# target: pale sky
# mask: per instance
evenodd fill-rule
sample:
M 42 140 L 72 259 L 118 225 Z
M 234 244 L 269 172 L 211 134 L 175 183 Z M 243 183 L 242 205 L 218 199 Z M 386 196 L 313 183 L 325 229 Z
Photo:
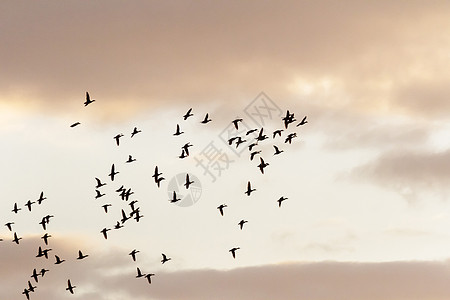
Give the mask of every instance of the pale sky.
M 37 289 L 29 294 L 32 300 L 95 299 L 136 299 L 141 300 L 190 299 L 254 299 L 437 300 L 449 298 L 450 250 L 450 98 L 450 2 L 441 1 L 68 1 L 3 1 L 0 5 L 0 119 L 2 200 L 0 206 L 0 299 L 27 299 L 22 293 L 30 280 Z M 242 117 L 239 135 L 244 138 L 246 129 L 263 128 L 268 137 L 253 149 L 262 151 L 250 162 L 247 146 L 229 146 L 225 140 L 237 133 L 230 121 Z M 114 191 L 122 185 L 131 190 L 143 217 L 139 222 L 128 220 L 120 230 L 110 230 L 106 241 L 99 230 L 113 227 L 124 209 L 128 213 L 131 207 Z M 186 172 L 195 180 L 191 195 L 199 201 L 187 206 L 168 203 L 175 185 L 182 194 L 186 188 L 170 181 L 178 175 L 182 185 Z M 166 179 L 158 189 L 152 177 L 156 165 Z M 29 212 L 24 203 L 37 200 L 42 190 L 47 198 Z M 298 121 L 284 128 L 282 118 L 288 109 Z M 34 268 L 51 270 L 36 283 L 31 277 Z M 138 266 L 145 273 L 154 273 L 151 284 L 144 278 L 136 278 Z M 106 195 L 96 200 L 96 176 L 107 184 L 97 190 Z M 37 258 L 38 248 L 51 248 L 49 259 Z M 39 222 L 47 214 L 54 215 L 45 232 Z M 189 156 L 180 160 L 181 146 L 190 141 Z M 257 167 L 261 156 L 269 164 L 262 175 Z M 108 176 L 113 162 L 119 173 L 113 183 Z M 207 155 L 214 155 L 207 173 L 197 162 L 208 163 Z M 245 195 L 248 180 L 256 190 L 250 197 Z M 86 90 L 96 101 L 84 107 Z M 66 291 L 68 278 L 76 287 L 73 295 Z M 40 237 L 46 232 L 52 236 L 47 247 Z M 283 142 L 288 134 L 296 133 L 291 145 Z M 120 133 L 124 134 L 118 147 L 112 137 Z M 282 137 L 271 137 L 275 129 L 283 129 Z M 135 263 L 127 253 L 139 249 Z M 78 249 L 90 256 L 77 261 Z M 55 266 L 55 254 L 67 261 Z M 275 157 L 273 144 L 285 151 Z M 14 231 L 21 239 L 18 245 L 12 242 Z M 172 259 L 161 265 L 162 252 Z M 184 134 L 173 136 L 178 123 Z M 212 122 L 200 124 L 207 112 Z M 16 215 L 11 211 L 16 202 L 21 209 Z M 182 120 L 189 107 L 194 116 Z M 238 246 L 235 260 L 228 250 Z M 308 124 L 295 127 L 306 115 Z M 131 138 L 134 126 L 143 131 Z M 227 204 L 222 217 L 217 206 Z M 289 198 L 278 207 L 280 196 Z M 137 160 L 126 164 L 129 154 Z M 237 222 L 247 220 L 241 231 Z M 2 224 L 13 222 L 12 231 Z M 108 214 L 101 206 L 110 203 Z

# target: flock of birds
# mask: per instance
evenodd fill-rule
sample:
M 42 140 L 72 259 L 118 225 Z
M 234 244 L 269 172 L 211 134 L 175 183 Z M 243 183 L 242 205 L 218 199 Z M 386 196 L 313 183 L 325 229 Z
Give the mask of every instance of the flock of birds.
M 293 113 L 288 110 L 282 119 L 284 128 L 273 131 L 270 139 L 262 128 L 251 129 L 240 135 L 235 135 L 228 139 L 228 144 L 237 148 L 247 144 L 250 161 L 253 161 L 258 154 L 260 163 L 256 166 L 263 175 L 269 164 L 261 156 L 262 150 L 254 150 L 265 141 L 282 138 L 282 132 L 288 129 L 291 124 L 297 122 Z M 133 219 L 137 222 L 144 217 L 136 199 L 131 199 L 134 191 L 121 185 L 116 191 L 120 199 L 127 203 L 127 208 L 120 209 L 120 218 L 111 226 L 104 227 L 100 232 L 104 239 L 108 240 L 108 231 L 122 229 L 129 220 Z M 36 257 L 49 259 L 49 252 L 54 251 L 48 247 L 51 236 L 47 231 L 52 215 L 48 214 L 42 217 L 40 224 L 45 232 L 42 237 L 43 245 L 38 247 Z M 101 188 L 109 183 L 95 176 L 95 199 L 100 199 L 105 196 Z M 41 205 L 47 199 L 42 191 L 36 201 L 29 200 L 24 204 L 23 209 L 31 212 L 34 204 Z M 152 176 L 157 188 L 161 188 L 161 182 L 165 180 L 159 168 L 156 165 Z M 43 268 L 39 271 L 35 267 L 31 273 L 31 278 L 36 283 L 50 270 Z M 151 279 L 156 274 L 142 272 L 140 268 L 136 266 L 136 278 L 145 278 L 149 284 L 153 283 Z M 29 279 L 27 285 L 22 292 L 28 300 L 37 287 Z M 194 146 L 188 142 L 181 146 L 180 159 L 188 158 L 191 154 L 189 148 Z M 19 244 L 22 239 L 13 229 L 14 221 L 4 224 L 13 234 L 12 242 Z M 119 172 L 113 162 L 108 176 L 111 183 L 115 181 L 118 176 Z M 297 135 L 295 131 L 287 134 L 284 140 L 284 144 L 290 144 Z M 250 196 L 256 190 L 248 180 L 244 194 Z M 66 290 L 73 295 L 77 286 L 72 284 L 71 279 L 67 279 L 67 285 Z M 194 182 L 186 172 L 184 186 L 187 191 Z M 175 203 L 182 200 L 177 195 L 176 191 L 172 191 L 169 203 Z M 110 213 L 113 203 L 103 203 L 101 207 L 105 213 Z M 129 254 L 132 260 L 136 263 L 139 250 L 133 249 Z M 76 260 L 84 260 L 89 256 L 78 249 Z M 191 107 L 182 117 L 184 122 L 194 115 Z M 237 118 L 231 122 L 238 133 L 239 125 L 244 119 Z M 23 208 L 18 203 L 14 203 L 12 212 L 17 215 Z M 278 145 L 272 145 L 274 150 L 273 156 L 279 155 L 284 152 Z M 185 133 L 177 123 L 173 136 L 179 136 Z M 124 135 L 120 133 L 113 137 L 116 145 L 120 147 L 120 142 Z M 86 92 L 85 107 L 96 101 Z M 60 265 L 66 261 L 54 253 L 55 260 L 54 265 Z M 220 215 L 224 217 L 224 210 L 228 205 L 224 203 L 217 207 Z M 162 252 L 161 264 L 165 264 L 172 259 Z M 212 121 L 207 112 L 200 124 L 207 124 Z M 234 247 L 228 250 L 234 259 L 240 247 Z M 308 123 L 306 115 L 295 126 L 299 127 Z M 143 131 L 134 126 L 131 134 L 131 138 Z M 248 220 L 243 219 L 237 223 L 241 231 Z M 282 207 L 282 202 L 289 198 L 282 196 L 277 201 L 278 207 Z M 132 163 L 137 160 L 130 154 L 126 163 Z M 74 122 L 70 127 L 80 126 L 81 122 Z

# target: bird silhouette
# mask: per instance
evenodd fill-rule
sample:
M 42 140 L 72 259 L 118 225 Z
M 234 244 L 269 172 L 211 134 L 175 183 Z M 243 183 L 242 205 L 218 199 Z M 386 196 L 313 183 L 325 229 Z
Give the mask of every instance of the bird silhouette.
M 182 151 L 180 155 L 181 156 L 177 156 L 181 159 L 186 158 L 187 157 L 186 153 L 184 149 L 182 149 Z
M 134 249 L 128 254 L 132 257 L 133 261 L 136 261 L 136 254 L 140 252 L 139 250 Z
M 103 209 L 104 209 L 105 213 L 108 213 L 108 207 L 112 206 L 112 204 L 108 204 L 110 203 L 102 205 Z
M 143 274 L 139 268 L 138 266 L 137 269 L 137 273 L 136 278 L 144 277 L 146 275 L 144 274 Z
M 189 155 L 189 147 L 193 146 L 192 143 L 191 145 L 189 141 L 187 144 L 186 142 L 185 146 L 184 144 L 182 148 L 185 152 L 188 157 Z
M 47 220 L 44 216 L 41 221 L 41 222 L 38 223 L 41 224 L 44 230 L 47 230 L 47 226 L 46 228 L 47 222 Z
M 277 200 L 279 208 L 280 207 L 281 207 L 282 202 L 288 199 L 289 198 L 287 198 L 283 196 L 281 197 Z
M 251 186 L 250 180 L 249 182 L 248 180 L 247 189 L 245 192 L 246 195 L 247 193 L 247 196 L 250 196 L 252 192 L 256 191 L 256 189 L 252 189 Z
M 230 251 L 234 259 L 236 255 L 236 251 L 240 249 L 239 247 L 235 247 L 231 249 L 230 248 L 229 253 Z
M 147 278 L 149 284 L 151 284 L 151 276 L 154 276 L 156 274 L 150 273 L 148 274 L 147 274 L 143 277 Z
M 268 166 L 269 164 L 270 163 L 265 163 L 263 159 L 263 158 L 260 157 L 260 164 L 258 166 L 262 174 L 264 174 L 264 168 Z
M 46 233 L 40 238 L 44 240 L 45 245 L 48 245 L 48 238 L 49 238 L 52 236 L 47 233 Z
M 280 150 L 276 145 L 273 145 L 273 146 L 275 150 L 275 151 L 274 155 L 278 155 L 282 153 L 283 151 L 284 153 L 284 150 Z
M 192 112 L 192 108 L 190 108 L 183 117 L 184 119 L 185 120 L 191 116 L 192 116 L 194 115 L 190 112 Z
M 111 230 L 112 229 L 103 228 L 100 232 L 102 233 L 105 239 L 107 239 L 107 231 Z
M 248 222 L 249 221 L 247 221 L 243 219 L 238 223 L 238 224 L 241 230 L 243 229 L 243 225 Z
M 12 231 L 12 225 L 16 223 L 13 222 L 9 222 L 4 225 L 9 229 L 7 230 Z
M 277 135 L 281 137 L 281 132 L 282 134 L 283 129 L 277 129 L 279 130 L 275 130 L 273 133 L 273 137 L 274 139 Z
M 117 221 L 116 226 L 115 224 L 114 229 L 119 229 L 125 227 L 119 223 L 121 222 L 119 221 Z
M 249 151 L 252 151 L 253 147 L 257 146 L 257 143 L 251 143 L 248 147 Z
M 170 201 L 171 203 L 175 203 L 181 200 L 180 198 L 177 198 L 176 193 L 176 191 L 173 191 L 173 196 L 171 200 Z
M 71 129 L 72 128 L 77 126 L 81 124 L 80 122 L 76 122 L 70 125 Z
M 96 177 L 95 179 L 97 183 L 96 188 L 97 189 L 105 185 L 106 185 L 106 183 L 102 183 L 100 179 Z
M 295 132 L 293 133 L 288 134 L 288 135 L 285 140 L 285 143 L 287 143 L 291 144 L 293 138 L 297 137 L 297 135 Z
M 130 156 L 129 154 L 128 159 L 126 162 L 126 163 L 130 163 L 135 161 L 137 160 L 133 158 L 131 154 Z
M 17 234 L 18 233 L 14 232 L 14 239 L 11 241 L 17 244 L 19 244 L 19 242 L 22 238 L 17 236 Z
M 186 174 L 186 180 L 184 184 L 184 187 L 185 185 L 186 189 L 189 189 L 189 187 L 193 182 L 194 184 L 194 181 L 190 181 L 189 176 L 189 174 Z
M 283 122 L 284 120 L 285 129 L 287 129 L 289 124 L 294 122 L 297 120 L 294 117 L 294 113 L 290 114 L 288 109 L 285 116 L 285 117 L 282 118 Z
M 177 136 L 178 136 L 184 133 L 184 132 L 180 130 L 180 127 L 178 123 L 176 127 L 176 132 L 172 135 Z
M 231 145 L 232 145 L 233 141 L 237 139 L 239 137 L 236 136 L 234 137 L 230 137 L 232 138 L 228 139 L 228 144 Z
M 139 130 L 137 129 L 139 128 L 135 127 L 134 128 L 131 134 L 131 138 L 132 138 L 137 134 L 143 131 Z
M 60 259 L 60 257 L 56 255 L 55 256 L 56 262 L 54 263 L 58 265 L 64 262 L 66 261 L 64 259 Z
M 90 255 L 83 255 L 82 251 L 80 250 L 79 249 L 78 254 L 77 260 L 80 260 L 85 258 L 89 256 Z
M 84 103 L 84 106 L 86 106 L 94 102 L 95 100 L 96 99 L 92 99 L 92 101 L 88 92 L 86 92 L 86 99 Z
M 103 197 L 105 194 L 104 193 L 102 194 L 99 190 L 95 190 L 96 192 L 95 200 L 96 199 Z
M 246 134 L 247 135 L 251 134 L 257 131 L 259 129 L 255 128 L 257 129 L 252 129 L 247 131 Z
M 162 254 L 162 258 L 161 263 L 163 264 L 172 259 L 170 258 L 168 258 L 163 252 Z
M 15 202 L 14 207 L 12 211 L 13 212 L 16 214 L 22 209 L 20 208 L 18 208 L 17 202 L 16 204 Z
M 23 294 L 25 295 L 28 300 L 30 299 L 29 294 L 29 290 L 26 288 L 25 288 L 22 293 Z
M 47 260 L 48 258 L 48 252 L 52 250 L 53 249 L 44 249 L 43 251 L 40 245 L 38 249 L 38 255 L 37 253 L 36 257 L 42 257 L 44 256 Z
M 31 292 L 35 292 L 35 290 L 37 287 L 32 285 L 30 281 L 28 279 L 28 291 Z
M 42 268 L 40 272 L 40 274 L 43 278 L 45 274 L 47 272 L 49 272 L 49 270 Z
M 37 201 L 38 204 L 40 205 L 43 201 L 47 199 L 48 198 L 44 197 L 44 193 L 42 192 L 41 191 L 39 199 Z
M 132 210 L 136 210 L 135 209 L 134 205 L 138 202 L 137 200 L 133 200 L 127 204 L 131 205 L 130 206 Z
M 122 133 L 118 134 L 112 138 L 115 139 L 117 145 L 118 147 L 120 143 L 119 141 L 122 136 L 123 138 L 123 134 Z
M 303 125 L 309 122 L 306 120 L 307 116 L 305 116 L 300 123 L 297 124 L 296 127 Z
M 120 193 L 121 192 L 124 190 L 124 185 L 121 186 L 121 187 L 116 190 L 116 192 Z
M 68 279 L 68 287 L 65 289 L 68 291 L 72 294 L 74 294 L 74 288 L 76 288 L 76 286 L 72 286 L 70 279 Z
M 116 165 L 112 164 L 111 171 L 109 175 L 108 175 L 111 179 L 111 181 L 114 181 L 115 175 L 116 175 L 120 172 L 116 172 L 115 170 L 115 166 Z
M 219 209 L 220 214 L 223 216 L 223 209 L 228 206 L 225 204 L 221 204 L 221 205 L 216 208 Z
M 135 217 L 133 218 L 137 221 L 135 222 L 139 222 L 139 220 L 143 217 L 145 216 L 141 215 L 139 209 L 134 210 L 136 211 L 132 211 L 135 212 Z
M 209 116 L 207 112 L 204 118 L 201 122 L 201 123 L 205 124 L 213 120 L 209 119 Z
M 239 135 L 237 138 L 236 145 L 236 149 L 237 149 L 239 145 L 246 142 L 246 140 L 243 140 Z
M 238 130 L 238 123 L 243 121 L 243 120 L 242 118 L 238 118 L 232 121 L 232 122 L 236 130 Z
M 30 277 L 34 279 L 37 284 L 38 282 L 38 276 L 41 274 L 37 273 L 37 270 L 35 269 L 33 269 L 32 275 Z
M 258 141 L 262 141 L 268 138 L 264 133 L 263 135 L 263 129 L 265 128 L 261 128 L 259 133 L 257 137 L 255 139 Z
M 262 153 L 261 152 L 261 150 L 257 151 L 253 151 L 250 155 L 250 160 L 253 160 L 255 155 Z
M 128 219 L 129 221 L 130 217 L 126 215 L 125 211 L 122 209 L 122 216 L 121 223 L 124 224 Z

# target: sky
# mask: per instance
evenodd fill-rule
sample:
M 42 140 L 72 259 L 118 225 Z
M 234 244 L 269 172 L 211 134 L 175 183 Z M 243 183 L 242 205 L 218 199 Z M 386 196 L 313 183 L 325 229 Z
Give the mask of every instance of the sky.
M 29 299 L 136 299 L 141 300 L 190 299 L 253 299 L 440 300 L 449 298 L 450 250 L 450 98 L 450 3 L 446 1 L 119 1 L 12 1 L 0 3 L 0 121 L 2 198 L 0 208 L 0 299 L 26 299 L 22 292 L 30 281 L 36 288 Z M 100 230 L 113 227 L 134 200 L 143 218 L 137 222 L 131 219 L 119 230 L 112 229 L 105 240 Z M 268 137 L 252 150 L 261 151 L 250 161 L 248 147 L 255 135 L 245 135 L 246 130 L 263 128 Z M 134 192 L 125 202 L 115 190 L 123 185 Z M 242 146 L 228 145 L 228 138 L 238 135 L 248 140 Z M 285 129 L 282 119 L 288 109 L 297 119 Z M 37 200 L 42 191 L 47 199 L 28 210 L 24 203 Z M 36 282 L 30 277 L 34 269 L 50 270 Z M 164 179 L 158 188 L 152 176 L 157 165 Z M 136 278 L 138 266 L 143 273 L 154 273 L 149 284 L 145 278 Z M 180 160 L 181 146 L 190 142 L 189 156 Z M 105 196 L 96 199 L 96 177 L 107 184 L 97 189 Z M 186 173 L 195 181 L 187 192 L 183 184 Z M 53 215 L 45 231 L 39 223 L 45 215 Z M 175 189 L 184 200 L 174 204 L 169 202 Z M 37 257 L 39 247 L 50 250 L 48 259 Z M 258 167 L 261 156 L 269 164 L 262 175 Z M 119 173 L 113 182 L 108 176 L 113 163 Z M 75 287 L 73 296 L 66 290 L 68 278 Z M 291 144 L 284 142 L 290 132 L 297 134 Z M 84 106 L 86 91 L 95 102 Z M 237 131 L 230 121 L 243 118 Z M 248 181 L 256 191 L 245 196 Z M 182 117 L 191 107 L 193 116 L 184 121 Z M 177 123 L 184 134 L 173 137 Z M 19 245 L 12 242 L 14 231 L 21 239 Z M 51 235 L 46 246 L 41 238 L 46 232 Z M 136 262 L 127 254 L 137 248 Z M 90 256 L 77 261 L 79 250 Z M 274 144 L 285 152 L 274 156 Z M 228 250 L 239 246 L 234 259 Z M 55 266 L 55 255 L 66 261 Z M 217 206 L 227 204 L 222 217 Z M 172 259 L 162 264 L 162 252 Z M 283 129 L 281 136 L 271 136 L 276 129 Z M 207 113 L 212 122 L 200 124 Z M 12 232 L 2 225 L 13 221 Z M 113 138 L 123 133 L 118 147 Z M 16 214 L 12 212 L 15 202 L 21 210 Z M 130 137 L 135 126 L 142 132 Z M 308 123 L 296 126 L 306 115 Z M 238 221 L 248 220 L 240 231 Z M 287 197 L 280 208 L 276 200 Z M 137 161 L 125 163 L 131 154 Z M 105 214 L 103 204 L 112 204 Z

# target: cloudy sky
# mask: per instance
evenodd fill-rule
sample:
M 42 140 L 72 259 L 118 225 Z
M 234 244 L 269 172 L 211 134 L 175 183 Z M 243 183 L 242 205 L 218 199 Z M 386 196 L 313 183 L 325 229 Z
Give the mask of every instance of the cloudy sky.
M 141 299 L 150 300 L 181 299 L 332 299 L 361 300 L 398 299 L 437 300 L 449 298 L 450 250 L 450 85 L 450 3 L 446 1 L 213 1 L 14 1 L 0 3 L 0 119 L 2 200 L 0 204 L 0 299 L 26 299 L 22 292 L 30 280 L 36 288 L 30 299 Z M 100 232 L 104 228 L 112 228 L 135 199 L 143 217 L 139 222 L 130 219 L 121 230 L 110 230 L 106 241 Z M 254 135 L 245 135 L 247 130 L 263 128 L 268 137 L 252 150 L 261 151 L 251 162 L 247 146 Z M 127 203 L 114 191 L 123 185 L 134 192 Z M 225 141 L 235 134 L 249 140 L 237 148 Z M 281 119 L 289 109 L 297 121 L 285 129 Z M 37 283 L 30 277 L 34 268 L 50 270 Z M 42 191 L 47 198 L 41 205 L 33 204 L 31 212 L 24 206 L 28 200 L 36 201 Z M 151 177 L 156 165 L 164 178 L 159 189 Z M 183 184 L 186 172 L 196 181 L 188 194 Z M 145 273 L 155 273 L 150 285 L 145 278 L 136 278 L 138 266 Z M 191 142 L 189 158 L 179 159 L 182 145 Z M 49 259 L 36 257 L 39 247 L 50 248 Z M 168 202 L 174 189 L 183 199 L 179 205 Z M 106 195 L 96 200 L 96 177 L 107 184 L 97 190 Z M 39 223 L 45 215 L 53 215 L 45 232 Z M 248 180 L 256 190 L 249 198 L 244 194 Z M 261 156 L 269 164 L 262 175 L 258 168 Z M 237 117 L 244 119 L 237 132 L 230 122 Z M 119 173 L 113 182 L 108 176 L 113 163 Z M 66 290 L 68 278 L 76 286 L 74 296 Z M 96 102 L 84 107 L 86 90 Z M 284 143 L 288 133 L 297 133 L 291 144 Z M 46 232 L 52 236 L 47 247 L 41 238 Z M 118 147 L 112 137 L 120 133 L 124 134 Z M 161 265 L 161 252 L 173 259 Z M 127 253 L 138 248 L 136 263 Z M 284 129 L 281 137 L 271 137 L 275 129 Z M 90 256 L 77 261 L 78 249 Z M 172 136 L 178 123 L 184 134 Z M 67 261 L 55 266 L 55 254 Z M 285 151 L 275 157 L 273 144 Z M 18 245 L 12 242 L 14 231 L 21 239 Z M 228 249 L 239 247 L 234 260 Z M 212 122 L 200 124 L 207 112 Z M 16 215 L 11 211 L 16 202 L 21 209 Z M 182 120 L 189 107 L 194 116 Z M 277 199 L 283 196 L 289 198 L 278 207 Z M 134 126 L 143 131 L 131 138 Z M 308 124 L 295 127 L 307 115 Z M 217 206 L 227 204 L 222 217 Z M 238 222 L 243 219 L 248 221 L 240 231 Z M 126 164 L 129 154 L 137 160 Z M 2 224 L 13 222 L 12 231 Z M 101 206 L 110 203 L 108 214 Z

